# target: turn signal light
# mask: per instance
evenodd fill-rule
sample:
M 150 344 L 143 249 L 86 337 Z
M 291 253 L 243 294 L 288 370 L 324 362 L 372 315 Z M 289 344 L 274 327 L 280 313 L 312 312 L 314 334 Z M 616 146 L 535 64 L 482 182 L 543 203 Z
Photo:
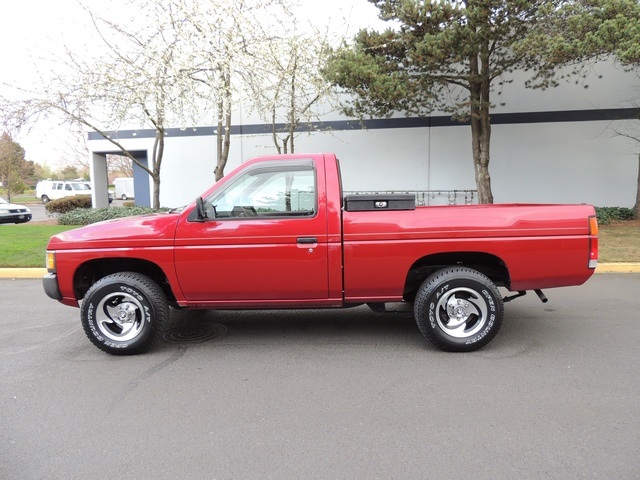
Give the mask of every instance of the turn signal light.
M 50 273 L 55 273 L 56 268 L 55 261 L 55 252 L 53 251 L 47 251 L 46 253 L 46 257 L 45 261 L 47 270 Z

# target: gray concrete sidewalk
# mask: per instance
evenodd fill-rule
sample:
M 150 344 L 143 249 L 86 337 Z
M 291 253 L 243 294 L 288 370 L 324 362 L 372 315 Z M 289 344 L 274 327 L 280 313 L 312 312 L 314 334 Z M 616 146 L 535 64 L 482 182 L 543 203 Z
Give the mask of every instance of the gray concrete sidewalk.
M 25 278 L 31 279 L 36 278 L 40 278 L 46 274 L 47 272 L 45 268 L 0 268 L 0 278 L 10 279 Z M 621 262 L 617 263 L 600 263 L 597 268 L 595 273 L 598 274 L 625 273 L 640 273 L 640 262 Z

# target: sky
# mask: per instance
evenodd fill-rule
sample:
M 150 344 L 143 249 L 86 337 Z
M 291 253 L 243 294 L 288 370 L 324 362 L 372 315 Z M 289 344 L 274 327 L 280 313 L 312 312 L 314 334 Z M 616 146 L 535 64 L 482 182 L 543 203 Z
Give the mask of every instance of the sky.
M 57 62 L 55 57 L 67 47 L 74 49 L 91 49 L 88 40 L 93 32 L 93 27 L 77 0 L 19 0 L 3 3 L 0 18 L 0 93 L 6 92 L 6 83 L 27 87 L 50 70 Z M 338 32 L 347 28 L 350 36 L 361 28 L 377 24 L 377 9 L 366 0 L 299 0 L 301 16 L 313 21 L 318 26 L 329 25 Z M 72 127 L 42 120 L 27 130 L 13 132 L 14 138 L 25 150 L 27 159 L 54 168 L 65 164 L 69 155 L 70 145 L 77 144 Z M 113 13 L 122 9 L 125 0 L 84 0 L 84 4 L 94 11 L 107 8 Z

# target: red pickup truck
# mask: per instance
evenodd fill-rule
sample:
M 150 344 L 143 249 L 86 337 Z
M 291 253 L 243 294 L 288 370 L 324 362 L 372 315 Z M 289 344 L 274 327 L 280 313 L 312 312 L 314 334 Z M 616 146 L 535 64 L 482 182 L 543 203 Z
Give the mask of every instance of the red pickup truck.
M 81 321 L 88 338 L 99 348 L 111 354 L 137 354 L 148 350 L 162 335 L 171 307 L 205 309 L 271 309 L 330 308 L 368 304 L 375 310 L 383 310 L 387 302 L 411 303 L 419 329 L 433 345 L 448 351 L 471 351 L 486 345 L 497 333 L 503 318 L 503 303 L 533 290 L 545 301 L 540 289 L 583 284 L 593 273 L 597 263 L 598 229 L 594 208 L 588 205 L 514 205 L 417 206 L 413 195 L 343 195 L 338 160 L 331 154 L 265 156 L 247 161 L 182 210 L 103 222 L 54 235 L 47 248 L 47 273 L 42 282 L 48 296 L 70 306 L 81 306 Z M 503 298 L 497 286 L 516 293 Z

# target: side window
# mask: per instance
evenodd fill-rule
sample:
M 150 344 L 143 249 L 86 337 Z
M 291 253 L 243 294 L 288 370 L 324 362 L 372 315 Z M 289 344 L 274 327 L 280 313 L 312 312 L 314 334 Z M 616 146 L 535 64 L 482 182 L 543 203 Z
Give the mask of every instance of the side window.
M 70 191 L 72 190 L 72 188 L 70 184 L 66 184 L 65 186 L 65 190 Z
M 312 216 L 316 214 L 316 183 L 315 172 L 310 161 L 303 164 L 297 164 L 275 167 L 259 167 L 248 171 L 224 189 L 205 200 L 205 207 L 209 218 L 218 218 Z

